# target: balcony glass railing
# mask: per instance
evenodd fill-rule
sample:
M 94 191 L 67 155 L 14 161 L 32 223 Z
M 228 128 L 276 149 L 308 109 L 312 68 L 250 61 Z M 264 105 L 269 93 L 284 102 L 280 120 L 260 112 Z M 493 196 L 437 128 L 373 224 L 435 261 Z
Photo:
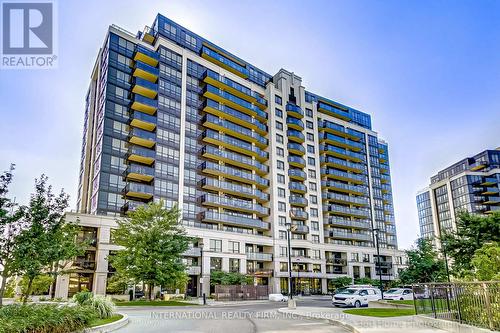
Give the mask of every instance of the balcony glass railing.
M 286 111 L 288 112 L 292 112 L 301 116 L 302 117 L 304 116 L 304 112 L 303 111 L 299 106 L 292 104 L 288 103 L 287 105 L 286 103 Z
M 327 175 L 336 176 L 340 178 L 344 178 L 350 180 L 348 181 L 361 182 L 365 183 L 366 181 L 366 176 L 357 174 L 350 173 L 334 169 L 328 168 L 321 168 L 321 174 L 323 175 Z
M 206 87 L 206 91 L 210 93 L 212 93 L 218 96 L 236 104 L 249 110 L 252 111 L 262 118 L 267 119 L 267 113 L 266 113 L 258 108 L 258 107 L 247 101 L 238 97 L 227 92 L 217 88 L 207 83 Z
M 308 219 L 308 213 L 303 210 L 299 209 L 291 209 L 290 212 L 290 217 L 293 219 Z
M 259 143 L 264 146 L 268 146 L 268 139 L 253 131 L 249 129 L 220 118 L 210 114 L 208 114 L 204 117 L 204 121 L 206 121 L 222 127 L 229 130 L 243 135 L 249 138 L 254 139 Z
M 245 217 L 236 215 L 232 215 L 227 213 L 221 213 L 213 211 L 206 211 L 200 213 L 201 220 L 208 221 L 213 221 L 225 223 L 232 224 L 244 227 L 248 227 L 269 230 L 269 223 L 256 219 L 249 217 Z
M 157 120 L 157 118 L 156 117 L 142 112 L 136 111 L 132 111 L 130 114 L 130 116 L 131 120 L 135 119 L 150 123 L 156 124 Z
M 133 101 L 136 102 L 150 106 L 156 108 L 158 107 L 158 101 L 153 99 L 148 98 L 141 95 L 135 94 L 133 98 Z
M 253 252 L 247 252 L 246 255 L 247 260 L 266 261 L 272 261 L 273 256 L 271 253 Z
M 288 125 L 293 125 L 301 129 L 304 129 L 304 123 L 300 120 L 296 118 L 291 117 L 287 117 L 286 121 Z
M 306 179 L 307 177 L 307 176 L 306 172 L 302 171 L 303 170 L 297 169 L 292 168 L 288 170 L 288 173 L 289 177 L 297 177 L 302 179 Z
M 223 76 L 222 76 L 215 72 L 207 69 L 206 76 L 211 78 L 222 83 L 227 86 L 231 87 L 231 88 L 240 92 L 246 95 L 253 97 L 252 92 L 252 90 L 242 85 L 241 85 L 234 81 Z
M 322 156 L 320 157 L 320 161 L 323 165 L 323 163 L 333 164 L 338 166 L 342 166 L 346 168 L 357 170 L 359 170 L 359 172 L 362 172 L 366 170 L 365 166 L 363 164 L 351 162 L 346 160 L 329 156 Z
M 288 162 L 291 164 L 295 164 L 305 166 L 306 164 L 305 160 L 301 157 L 295 156 L 288 156 Z
M 241 169 L 238 169 L 212 162 L 207 161 L 200 165 L 201 169 L 208 169 L 220 172 L 225 174 L 255 182 L 262 186 L 269 186 L 269 180 L 261 177 L 259 175 L 248 172 Z
M 320 139 L 327 140 L 328 140 L 334 143 L 333 144 L 337 143 L 342 145 L 345 146 L 352 147 L 352 148 L 360 150 L 364 148 L 364 144 L 345 138 L 329 133 L 322 133 L 324 134 L 320 135 Z
M 137 45 L 136 51 L 144 54 L 151 58 L 156 59 L 154 60 L 159 60 L 159 53 L 153 51 L 148 49 L 141 45 Z
M 209 203 L 221 206 L 229 207 L 236 210 L 240 209 L 257 212 L 260 215 L 269 215 L 269 209 L 259 204 L 255 204 L 251 201 L 248 201 L 235 198 L 230 198 L 217 195 L 213 194 L 206 194 L 200 197 L 201 203 Z
M 339 194 L 337 193 L 325 193 L 325 191 L 322 195 L 324 200 L 333 200 L 342 202 L 346 203 L 350 203 L 362 205 L 368 205 L 369 201 L 368 198 L 351 196 Z
M 351 192 L 361 193 L 366 195 L 367 193 L 368 195 L 368 191 L 366 187 L 361 185 L 352 185 L 334 181 L 328 180 L 330 181 L 322 181 L 321 183 L 322 187 L 329 187 L 343 190 Z
M 208 129 L 203 133 L 203 138 L 210 138 L 221 142 L 226 143 L 232 146 L 243 149 L 256 154 L 258 158 L 265 160 L 269 159 L 268 158 L 268 153 L 260 149 L 260 148 L 242 140 L 228 136 L 228 135 L 221 134 L 213 130 Z
M 350 136 L 355 137 L 359 139 L 364 139 L 364 134 L 361 132 L 359 132 L 349 128 L 345 128 L 344 126 L 330 122 L 331 121 L 323 120 L 325 121 L 320 121 L 318 122 L 318 126 L 321 130 L 321 128 L 326 129 L 330 129 L 334 131 L 348 134 Z
M 156 139 L 156 135 L 155 133 L 144 130 L 137 128 L 131 128 L 129 135 L 131 137 L 136 137 L 154 142 Z
M 143 175 L 150 176 L 154 177 L 155 173 L 155 171 L 153 167 L 145 166 L 132 163 L 133 164 L 128 165 L 125 171 L 125 174 L 135 173 Z
M 140 61 L 136 61 L 135 66 L 136 69 L 139 69 L 150 73 L 156 76 L 160 75 L 159 74 L 159 69 L 150 65 L 147 64 Z
M 204 46 L 202 48 L 202 53 L 203 53 L 214 59 L 219 62 L 240 73 L 247 77 L 250 75 L 249 70 L 242 66 L 229 59 L 218 53 Z
M 365 155 L 355 152 L 346 150 L 346 149 L 329 145 L 319 145 L 321 153 L 322 152 L 333 152 L 338 154 L 342 156 L 343 157 L 350 158 L 354 158 L 362 161 L 366 161 Z
M 154 91 L 158 91 L 158 87 L 157 83 L 154 83 L 150 81 L 143 79 L 139 77 L 135 77 L 134 82 L 135 85 L 138 85 L 149 89 Z
M 154 159 L 156 155 L 155 151 L 151 149 L 144 148 L 137 146 L 133 145 L 135 146 L 130 146 L 128 152 L 129 155 L 138 155 L 143 157 L 152 158 Z
M 327 217 L 329 218 L 324 219 L 324 224 L 336 225 L 343 226 L 359 228 L 366 229 L 371 229 L 371 222 L 368 220 L 359 219 L 357 220 L 352 220 L 334 216 Z
M 349 112 L 335 107 L 321 102 L 320 100 L 318 103 L 318 111 L 323 112 L 325 112 L 333 116 L 338 116 L 343 119 L 351 119 Z
M 345 232 L 333 230 L 328 230 L 328 236 L 330 237 L 347 238 L 361 240 L 369 241 L 372 240 L 372 235 L 367 233 L 368 234 L 361 233 Z
M 299 224 L 295 223 L 291 224 L 293 225 L 292 232 L 299 233 L 305 233 L 303 234 L 309 233 L 309 227 L 306 225 Z
M 307 187 L 303 184 L 297 182 L 291 181 L 293 182 L 289 182 L 289 189 L 293 191 L 295 191 L 293 190 L 305 192 L 307 191 Z
M 242 112 L 236 110 L 225 105 L 223 105 L 217 102 L 210 99 L 207 99 L 206 103 L 206 107 L 210 107 L 242 120 L 250 124 L 254 125 L 264 132 L 267 132 L 267 126 L 255 118 L 252 117 Z
M 269 173 L 269 167 L 247 156 L 242 155 L 237 153 L 227 151 L 223 151 L 215 147 L 211 146 L 205 146 L 202 150 L 202 154 L 209 154 L 217 156 L 240 163 L 245 164 L 251 167 L 257 168 L 259 170 L 264 173 Z
M 292 206 L 293 205 L 307 206 L 308 202 L 309 201 L 305 198 L 300 196 L 290 196 L 289 198 L 289 202 Z
M 326 262 L 334 265 L 345 266 L 347 266 L 347 260 L 342 258 L 328 257 L 326 258 Z M 331 274 L 335 274 L 335 272 L 330 272 Z
M 154 194 L 154 189 L 152 185 L 141 184 L 137 183 L 127 183 L 123 190 L 124 193 L 134 192 L 147 194 L 152 195 Z
M 345 206 L 335 204 L 332 204 L 328 205 L 324 205 L 322 209 L 326 212 L 337 213 L 343 213 L 345 214 L 358 216 L 365 217 L 369 217 L 371 212 L 367 209 L 357 208 L 352 208 Z
M 296 130 L 287 130 L 287 135 L 288 137 L 292 137 L 299 138 L 301 142 L 305 141 L 305 135 L 300 132 Z
M 289 142 L 287 146 L 289 150 L 292 150 L 300 152 L 304 154 L 306 153 L 304 146 L 300 144 L 292 142 Z
M 269 201 L 269 194 L 263 192 L 257 189 L 254 189 L 250 186 L 237 184 L 224 181 L 219 181 L 218 179 L 210 178 L 205 178 L 200 181 L 200 185 L 203 187 L 207 186 L 229 191 L 233 193 L 252 196 L 263 201 Z

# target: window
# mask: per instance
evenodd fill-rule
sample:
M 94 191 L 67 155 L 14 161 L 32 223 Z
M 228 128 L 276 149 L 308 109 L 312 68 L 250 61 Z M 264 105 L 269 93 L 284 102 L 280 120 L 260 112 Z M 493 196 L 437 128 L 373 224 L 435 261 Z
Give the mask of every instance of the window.
M 284 149 L 279 147 L 276 148 L 277 155 L 282 157 L 283 155 L 284 157 Z
M 285 226 L 286 222 L 286 217 L 284 216 L 280 216 L 278 217 L 279 225 L 280 226 Z
M 287 257 L 287 247 L 280 247 L 280 256 L 283 257 Z
M 357 253 L 351 253 L 351 261 L 355 262 L 359 262 L 359 254 Z
M 239 272 L 240 268 L 240 260 L 238 259 L 230 258 L 229 261 L 229 268 L 230 272 Z
M 319 231 L 319 222 L 317 221 L 312 221 L 311 224 L 311 230 L 315 231 Z
M 317 191 L 317 184 L 314 182 L 309 182 L 309 187 L 311 191 Z
M 314 134 L 312 133 L 306 133 L 307 140 L 312 141 L 314 141 Z
M 311 217 L 318 217 L 318 209 L 314 208 L 312 208 L 311 207 L 310 212 Z
M 317 196 L 315 195 L 310 195 L 310 200 L 312 204 L 317 204 L 318 200 L 317 201 Z
M 313 166 L 315 166 L 315 159 L 311 157 L 308 157 L 308 165 Z
M 285 176 L 281 174 L 278 174 L 277 177 L 278 183 L 284 184 L 285 182 Z
M 316 171 L 312 169 L 309 169 L 308 172 L 309 177 L 312 178 L 316 178 Z
M 313 111 L 310 109 L 306 108 L 306 116 L 309 117 L 313 117 Z
M 312 235 L 312 238 L 311 239 L 313 243 L 318 243 L 320 242 L 319 237 L 319 235 Z
M 222 268 L 222 258 L 218 258 L 212 257 L 210 259 L 210 268 L 211 270 L 220 271 Z
M 287 239 L 287 232 L 282 230 L 280 230 L 279 233 L 279 239 Z
M 279 134 L 278 135 L 277 133 L 276 138 L 277 143 L 283 143 L 284 141 L 283 136 Z
M 277 164 L 277 169 L 279 170 L 283 170 L 285 169 L 285 165 L 283 161 L 279 161 L 278 159 Z
M 286 197 L 285 190 L 284 188 L 278 188 L 278 197 L 284 198 Z
M 278 121 L 276 121 L 276 128 L 279 130 L 283 130 L 283 123 Z
M 313 250 L 312 258 L 315 259 L 321 259 L 320 252 L 320 250 Z
M 287 272 L 288 270 L 288 263 L 286 262 L 280 262 L 280 272 Z
M 279 105 L 282 105 L 282 98 L 280 96 L 276 95 L 275 96 L 275 103 Z
M 312 145 L 307 145 L 307 152 L 310 153 L 315 153 L 315 147 Z
M 286 212 L 286 203 L 284 202 L 278 202 L 278 211 L 282 212 Z
M 276 107 L 275 112 L 276 117 L 282 118 L 283 116 L 283 111 L 280 109 L 277 108 Z
M 210 251 L 217 252 L 222 252 L 222 242 L 223 241 L 219 240 L 210 239 Z
M 240 244 L 239 242 L 229 241 L 229 247 L 228 251 L 231 253 L 240 253 Z
M 306 121 L 306 127 L 309 129 L 313 129 L 314 127 L 314 125 L 312 121 Z

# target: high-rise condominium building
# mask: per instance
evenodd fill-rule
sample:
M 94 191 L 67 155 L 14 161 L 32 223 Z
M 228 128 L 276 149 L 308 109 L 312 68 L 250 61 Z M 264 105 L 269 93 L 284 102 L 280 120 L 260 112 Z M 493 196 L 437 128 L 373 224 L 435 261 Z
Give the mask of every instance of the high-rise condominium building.
M 466 211 L 478 214 L 486 214 L 500 210 L 500 199 L 499 195 L 500 181 L 500 147 L 495 150 L 486 150 L 472 157 L 466 158 L 439 172 L 431 178 L 431 185 L 416 195 L 421 236 L 438 240 L 440 235 L 445 231 L 455 230 L 456 226 L 455 222 L 457 214 L 461 211 Z
M 199 240 L 194 247 L 203 246 L 203 256 L 196 250 L 184 258 L 190 268 L 191 281 L 188 289 L 193 295 L 201 293 L 200 282 L 208 293 L 210 270 L 234 271 L 254 275 L 256 283 L 269 285 L 273 292 L 287 291 L 288 254 L 292 256 L 293 285 L 296 290 L 314 293 L 327 292 L 328 280 L 344 275 L 376 278 L 379 270 L 376 266 L 375 229 L 381 249 L 380 272 L 386 280 L 397 276 L 402 254 L 397 248 L 396 228 L 394 219 L 388 146 L 372 128 L 369 115 L 306 90 L 298 75 L 281 69 L 274 76 L 265 72 L 159 14 L 152 25 L 136 35 L 111 25 L 95 64 L 86 101 L 78 201 L 78 210 L 84 221 L 92 221 L 91 216 L 99 216 L 95 223 L 89 222 L 86 229 L 96 239 L 97 249 L 81 261 L 96 261 L 95 265 L 70 277 L 70 294 L 84 285 L 102 293 L 108 268 L 105 258 L 111 248 L 98 246 L 104 238 L 109 244 L 110 217 L 123 215 L 148 202 L 163 200 L 168 208 L 178 203 L 188 233 Z M 287 224 L 292 224 L 291 253 L 287 251 Z M 108 221 L 100 232 L 99 226 L 102 221 Z

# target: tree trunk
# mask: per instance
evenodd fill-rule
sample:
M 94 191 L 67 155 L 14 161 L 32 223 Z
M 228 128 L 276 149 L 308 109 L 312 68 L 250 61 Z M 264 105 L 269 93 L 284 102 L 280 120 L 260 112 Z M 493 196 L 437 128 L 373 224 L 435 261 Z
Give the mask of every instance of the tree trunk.
M 8 276 L 7 271 L 7 270 L 4 266 L 1 276 L 2 279 L 0 287 L 0 307 L 2 307 L 3 303 L 3 299 L 6 285 L 6 281 Z
M 24 306 L 27 302 L 27 301 L 32 289 L 32 285 L 33 283 L 34 277 L 30 277 L 29 279 L 28 286 L 23 300 L 23 304 Z
M 148 285 L 148 296 L 149 294 L 148 300 L 151 301 L 152 299 L 152 289 L 153 285 L 154 284 L 150 283 Z

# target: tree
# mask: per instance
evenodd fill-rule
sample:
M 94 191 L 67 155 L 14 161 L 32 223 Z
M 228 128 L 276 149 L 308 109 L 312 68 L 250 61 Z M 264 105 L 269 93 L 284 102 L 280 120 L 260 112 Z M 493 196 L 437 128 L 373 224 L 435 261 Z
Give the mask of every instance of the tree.
M 345 277 L 340 277 L 332 279 L 328 281 L 328 285 L 329 289 L 334 289 L 343 288 L 348 286 L 352 284 L 352 279 L 351 277 L 343 276 Z
M 453 266 L 453 275 L 460 277 L 464 277 L 472 273 L 473 266 L 471 262 L 476 250 L 482 247 L 484 243 L 495 242 L 500 243 L 500 211 L 489 215 L 483 215 L 471 214 L 467 212 L 463 212 L 458 214 L 456 222 L 456 231 L 447 233 L 442 236 L 441 241 L 448 257 L 452 259 Z
M 20 284 L 21 291 L 23 295 L 45 295 L 48 291 L 51 284 L 52 284 L 53 280 L 52 276 L 47 274 L 43 274 L 36 277 L 32 282 L 31 289 L 28 294 L 28 289 L 29 279 L 26 275 L 21 279 Z
M 253 281 L 252 277 L 247 276 L 243 274 L 236 272 L 227 272 L 216 270 L 211 272 L 210 279 L 210 283 L 212 286 L 219 285 L 236 285 L 251 284 Z
M 20 219 L 22 215 L 22 210 L 17 208 L 17 205 L 12 200 L 7 197 L 9 185 L 10 185 L 13 179 L 13 172 L 15 168 L 15 164 L 11 164 L 9 170 L 0 175 L 0 269 L 2 269 L 0 279 L 1 279 L 0 288 L 0 308 L 2 305 L 2 300 L 4 296 L 7 281 L 12 274 L 13 249 L 15 242 L 15 237 L 18 235 L 21 228 Z
M 179 280 L 186 281 L 187 277 L 184 265 L 181 260 L 181 256 L 188 248 L 191 239 L 187 236 L 180 222 L 180 213 L 176 206 L 169 210 L 164 208 L 164 203 L 151 203 L 146 206 L 139 207 L 136 211 L 130 213 L 129 217 L 118 221 L 118 227 L 114 232 L 114 240 L 116 244 L 125 248 L 110 258 L 113 266 L 119 274 L 137 282 L 141 281 L 149 286 L 149 299 L 151 299 L 152 290 L 155 286 L 175 284 Z
M 35 192 L 31 196 L 28 206 L 23 208 L 22 218 L 24 227 L 17 237 L 14 245 L 12 266 L 14 271 L 27 279 L 27 284 L 23 299 L 24 304 L 31 293 L 34 280 L 42 274 L 51 273 L 50 269 L 55 263 L 74 258 L 82 251 L 83 247 L 75 241 L 78 230 L 77 224 L 69 223 L 64 219 L 64 211 L 68 205 L 68 196 L 62 189 L 59 195 L 52 194 L 52 186 L 47 184 L 48 178 L 43 174 L 39 179 L 35 180 Z
M 500 244 L 495 242 L 490 243 L 485 243 L 482 247 L 475 251 L 474 255 L 472 258 L 471 263 L 474 268 L 474 274 L 476 279 L 481 281 L 500 280 Z
M 432 241 L 422 238 L 417 240 L 415 248 L 406 251 L 408 258 L 408 267 L 400 273 L 400 279 L 403 284 L 421 283 L 432 282 L 441 282 L 446 281 L 447 277 L 445 263 L 443 259 L 439 258 L 437 253 L 433 247 Z

